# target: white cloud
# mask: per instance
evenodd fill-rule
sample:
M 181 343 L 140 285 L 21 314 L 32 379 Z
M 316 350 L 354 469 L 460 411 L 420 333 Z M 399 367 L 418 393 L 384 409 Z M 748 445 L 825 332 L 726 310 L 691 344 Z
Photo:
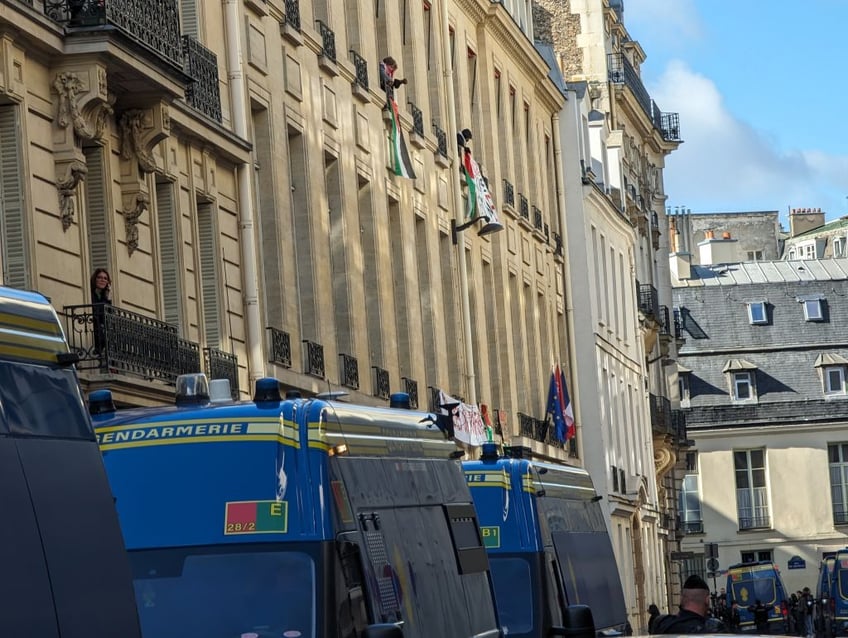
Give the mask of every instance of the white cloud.
M 624 0 L 624 22 L 632 38 L 650 43 L 654 47 L 661 44 L 673 49 L 691 46 L 692 42 L 703 39 L 703 27 L 694 0 Z M 646 52 L 650 57 L 650 51 Z
M 777 210 L 784 214 L 789 207 L 822 207 L 831 219 L 843 213 L 848 187 L 848 157 L 834 157 L 818 151 L 780 151 L 768 132 L 760 130 L 728 111 L 718 88 L 711 79 L 693 71 L 684 62 L 672 61 L 654 86 L 647 87 L 663 111 L 679 113 L 683 145 L 666 159 L 665 185 L 670 205 L 685 205 L 698 212 L 749 210 Z

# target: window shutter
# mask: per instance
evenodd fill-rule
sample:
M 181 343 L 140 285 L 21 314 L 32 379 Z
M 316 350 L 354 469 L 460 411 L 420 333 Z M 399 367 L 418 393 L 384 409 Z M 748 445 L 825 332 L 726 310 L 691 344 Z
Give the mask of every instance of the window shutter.
M 218 347 L 220 343 L 220 317 L 218 287 L 219 274 L 218 269 L 216 233 L 213 206 L 208 203 L 198 203 L 199 251 L 201 266 L 201 284 L 203 316 L 207 347 Z
M 189 35 L 199 40 L 198 33 L 198 12 L 196 0 L 181 0 L 180 6 L 181 20 L 181 27 L 182 35 Z
M 156 196 L 159 236 L 159 248 L 164 310 L 164 320 L 175 328 L 180 329 L 180 302 L 181 298 L 180 275 L 177 236 L 177 222 L 174 209 L 174 196 L 173 185 L 167 181 L 156 184 Z
M 0 231 L 2 231 L 2 253 L 3 283 L 8 286 L 23 289 L 30 287 L 23 201 L 18 108 L 14 105 L 0 106 Z
M 84 182 L 85 186 L 88 228 L 89 256 L 92 270 L 101 267 L 109 269 L 109 227 L 107 221 L 103 157 L 104 151 L 102 147 L 95 146 L 84 149 L 84 154 L 88 171 Z

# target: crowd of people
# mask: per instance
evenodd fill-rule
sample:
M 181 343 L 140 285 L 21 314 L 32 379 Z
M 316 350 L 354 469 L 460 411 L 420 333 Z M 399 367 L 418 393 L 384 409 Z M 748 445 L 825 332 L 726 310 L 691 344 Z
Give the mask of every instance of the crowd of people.
M 683 584 L 678 614 L 662 614 L 655 603 L 648 607 L 649 617 L 648 630 L 650 634 L 729 633 L 739 633 L 741 629 L 740 606 L 734 599 L 728 606 L 726 591 L 723 587 L 719 593 L 711 593 L 707 584 L 700 576 L 692 575 Z M 776 633 L 813 638 L 817 635 L 817 603 L 809 588 L 805 587 L 793 594 L 781 604 L 783 624 Z M 760 634 L 774 633 L 769 628 L 769 608 L 760 600 L 755 600 L 753 604 L 746 607 L 753 617 L 755 633 Z

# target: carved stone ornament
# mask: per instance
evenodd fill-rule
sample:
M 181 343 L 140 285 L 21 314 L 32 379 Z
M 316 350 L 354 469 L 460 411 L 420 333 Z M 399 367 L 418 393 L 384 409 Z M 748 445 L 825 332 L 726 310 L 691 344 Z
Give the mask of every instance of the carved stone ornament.
M 123 213 L 125 224 L 126 240 L 128 253 L 131 257 L 138 247 L 138 221 L 142 214 L 149 208 L 150 198 L 145 192 L 139 192 L 135 194 L 134 201 L 131 201 L 129 206 L 124 208 Z
M 77 186 L 84 179 L 87 174 L 87 168 L 84 162 L 77 161 L 71 161 L 66 166 L 66 174 L 56 182 L 59 196 L 59 206 L 63 229 L 65 232 L 69 229 L 73 222 L 75 214 L 75 194 Z
M 121 136 L 121 157 L 125 160 L 137 160 L 139 168 L 143 173 L 150 173 L 154 171 L 156 166 L 153 154 L 147 147 L 145 141 L 146 133 L 145 129 L 152 128 L 152 124 L 148 124 L 147 112 L 139 109 L 134 109 L 126 112 L 121 116 L 119 124 Z M 170 118 L 166 116 L 168 123 Z
M 114 96 L 108 95 L 106 91 L 106 83 L 105 70 L 99 69 L 97 93 L 93 96 L 79 74 L 72 72 L 62 72 L 57 75 L 52 86 L 58 95 L 58 112 L 57 123 L 60 128 L 66 128 L 71 124 L 77 137 L 83 140 L 96 140 L 102 138 L 108 119 L 113 113 Z M 85 96 L 85 104 L 81 103 Z

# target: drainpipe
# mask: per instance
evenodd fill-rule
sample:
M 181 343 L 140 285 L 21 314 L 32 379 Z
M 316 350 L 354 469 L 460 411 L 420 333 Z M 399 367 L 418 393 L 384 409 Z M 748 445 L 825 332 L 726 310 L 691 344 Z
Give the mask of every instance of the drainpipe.
M 253 184 L 250 162 L 244 162 L 237 167 L 240 242 L 242 253 L 243 298 L 245 307 L 246 327 L 246 343 L 248 355 L 248 372 L 252 387 L 256 380 L 265 376 L 264 361 L 262 350 L 262 323 L 259 310 L 258 269 L 254 220 L 254 207 Z M 236 0 L 223 0 L 226 32 L 226 51 L 233 131 L 242 139 L 248 140 L 247 93 L 240 34 L 242 25 L 239 11 L 241 2 Z

